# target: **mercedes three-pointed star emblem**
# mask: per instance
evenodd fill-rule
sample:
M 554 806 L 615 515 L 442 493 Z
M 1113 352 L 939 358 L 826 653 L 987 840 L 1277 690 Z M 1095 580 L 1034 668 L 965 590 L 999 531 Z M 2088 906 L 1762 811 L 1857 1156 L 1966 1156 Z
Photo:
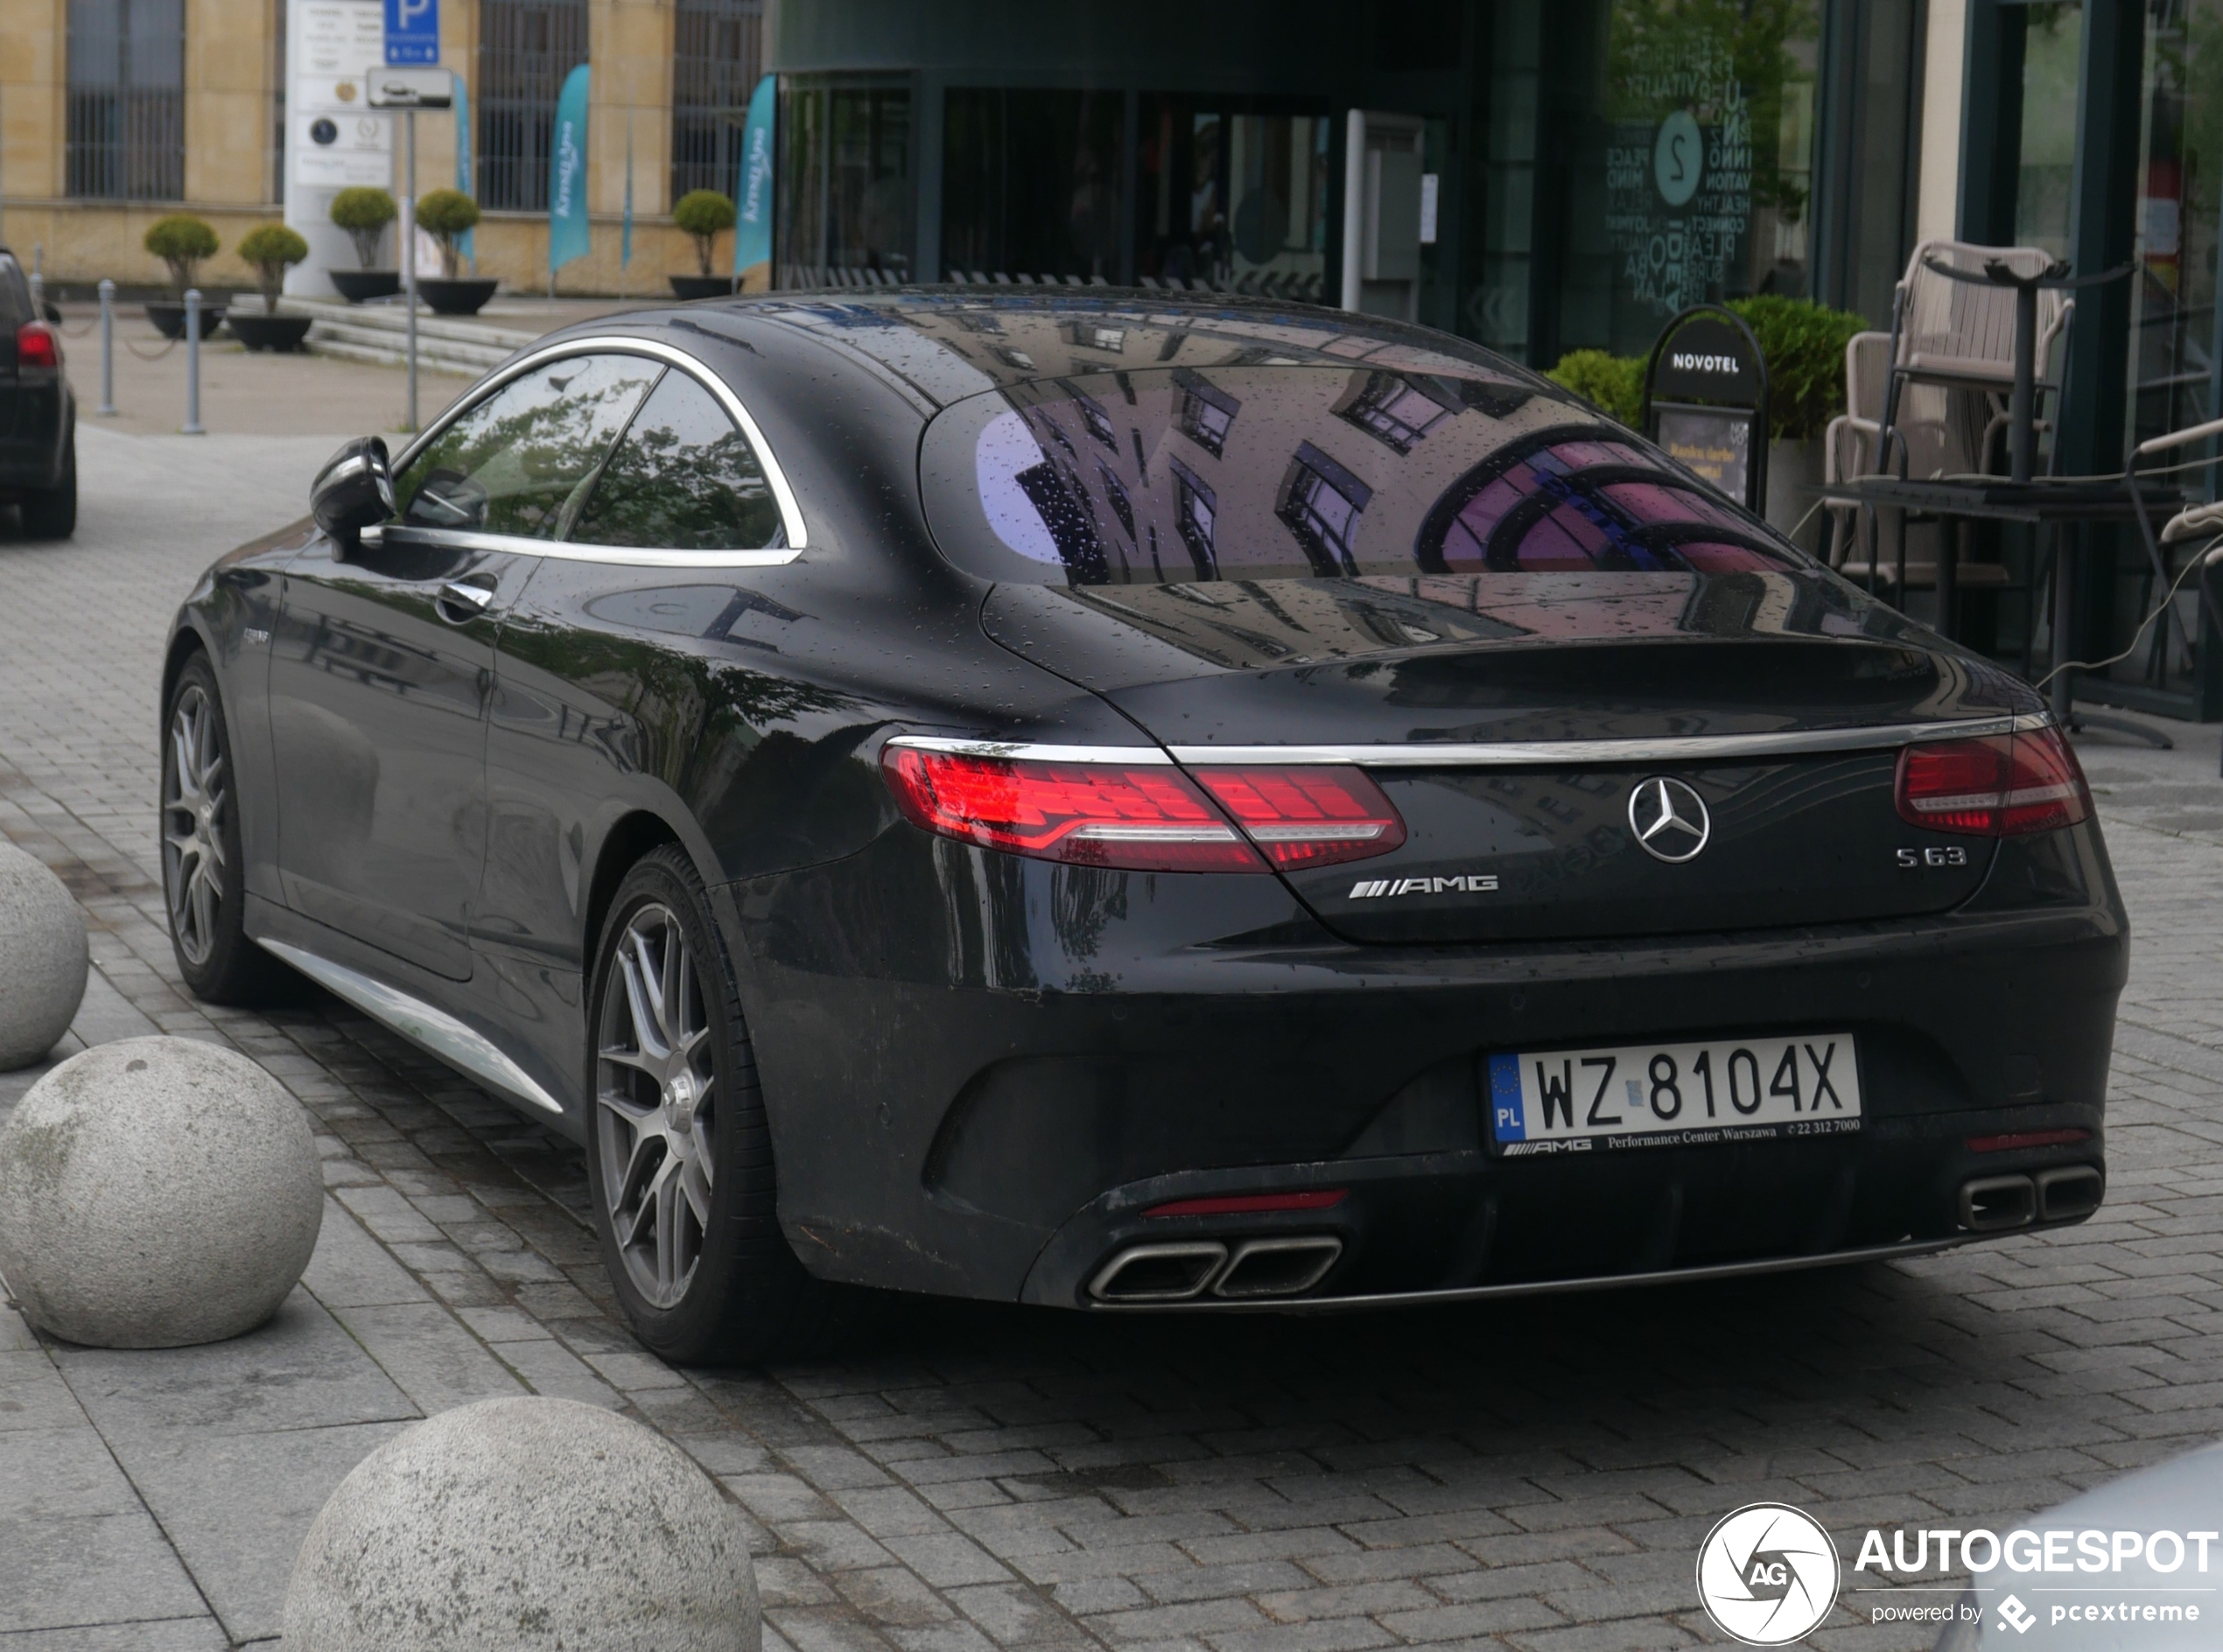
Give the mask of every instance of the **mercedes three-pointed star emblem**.
M 1656 859 L 1669 864 L 1685 863 L 1697 857 L 1710 839 L 1711 817 L 1703 800 L 1688 783 L 1669 777 L 1651 777 L 1642 781 L 1632 790 L 1628 805 L 1628 821 L 1638 844 Z

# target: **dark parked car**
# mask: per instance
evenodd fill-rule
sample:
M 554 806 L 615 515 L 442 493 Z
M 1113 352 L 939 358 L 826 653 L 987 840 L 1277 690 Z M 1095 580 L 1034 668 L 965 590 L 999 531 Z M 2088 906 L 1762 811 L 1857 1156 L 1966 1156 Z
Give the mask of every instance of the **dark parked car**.
M 25 536 L 35 539 L 67 538 L 75 529 L 77 484 L 74 433 L 76 413 L 74 396 L 64 372 L 57 309 L 35 304 L 28 280 L 13 255 L 0 248 L 0 501 L 17 504 Z
M 553 335 L 493 374 L 389 464 L 378 440 L 349 444 L 317 482 L 312 518 L 221 559 L 184 606 L 164 673 L 165 878 L 180 967 L 204 997 L 252 995 L 274 955 L 586 1147 L 606 1258 L 643 1340 L 682 1360 L 758 1354 L 810 1324 L 832 1281 L 1118 1312 L 1435 1301 L 1897 1256 L 2088 1215 L 2102 1196 L 2102 1097 L 2128 930 L 2078 763 L 2030 687 L 1867 598 L 1589 407 L 1483 349 L 1401 324 L 1215 296 L 954 291 L 729 300 L 607 318 Z

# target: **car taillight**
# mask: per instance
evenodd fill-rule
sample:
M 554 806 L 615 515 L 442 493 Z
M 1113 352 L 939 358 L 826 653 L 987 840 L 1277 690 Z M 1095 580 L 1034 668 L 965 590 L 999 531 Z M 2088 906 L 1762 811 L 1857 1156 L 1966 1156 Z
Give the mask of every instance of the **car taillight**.
M 2012 734 L 1911 746 L 1901 753 L 1895 793 L 1899 815 L 1909 822 L 1937 830 L 1999 836 L 2042 832 L 2076 824 L 2090 816 L 2090 794 L 2076 756 L 2058 728 L 2046 727 Z
M 891 745 L 882 753 L 882 771 L 904 816 L 924 830 L 965 842 L 1053 861 L 1137 871 L 1265 872 L 1266 864 L 1187 776 L 1169 765 L 1069 763 L 929 751 Z
M 32 321 L 20 326 L 16 335 L 18 368 L 60 368 L 61 360 L 59 340 L 52 329 L 45 322 Z
M 1343 766 L 1200 767 L 1197 778 L 1277 869 L 1293 871 L 1364 858 L 1393 850 L 1406 841 L 1404 823 L 1378 785 L 1360 769 Z

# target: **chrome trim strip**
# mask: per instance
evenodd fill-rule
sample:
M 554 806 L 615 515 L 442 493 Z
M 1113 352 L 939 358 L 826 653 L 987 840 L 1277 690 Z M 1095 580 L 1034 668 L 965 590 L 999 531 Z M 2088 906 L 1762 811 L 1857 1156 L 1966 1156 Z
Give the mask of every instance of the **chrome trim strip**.
M 616 353 L 642 355 L 684 370 L 712 393 L 737 424 L 758 456 L 782 517 L 787 544 L 778 551 L 700 552 L 655 550 L 609 553 L 616 548 L 567 547 L 538 541 L 531 542 L 538 554 L 565 556 L 572 560 L 623 563 L 628 565 L 712 567 L 775 565 L 766 558 L 786 562 L 808 546 L 800 505 L 776 458 L 746 406 L 717 374 L 695 357 L 663 342 L 620 335 L 597 335 L 572 339 L 532 349 L 497 369 L 409 445 L 389 467 L 397 473 L 458 417 L 505 384 L 544 362 L 573 354 Z M 673 561 L 643 560 L 660 557 L 677 558 Z
M 257 936 L 257 944 L 401 1036 L 496 1089 L 561 1117 L 562 1106 L 496 1046 L 455 1018 L 379 980 L 284 942 Z
M 1157 746 L 1075 746 L 906 735 L 898 735 L 888 739 L 887 746 L 953 754 L 1032 761 L 1134 766 L 1171 766 L 1174 760 Z
M 363 534 L 364 542 L 409 542 L 610 565 L 709 570 L 722 568 L 777 566 L 796 561 L 800 551 L 786 547 L 753 551 L 712 551 L 593 546 L 389 522 Z M 371 531 L 382 533 L 382 542 L 370 541 Z
M 1922 740 L 1968 738 L 2031 731 L 2051 724 L 2050 714 L 2025 714 L 1934 723 L 1872 725 L 1855 728 L 1722 735 L 1476 744 L 1176 746 L 1169 748 L 1175 761 L 1190 766 L 1274 763 L 1352 764 L 1372 767 L 1496 767 L 1603 763 L 1665 763 L 1887 749 Z
M 1089 1299 L 1083 1305 L 1093 1312 L 1153 1313 L 1329 1312 L 1448 1304 L 1697 1282 L 1795 1271 L 1813 1268 L 1922 1256 L 2032 1228 L 2028 1226 L 1995 1232 L 1960 1234 L 1942 1239 L 1913 1241 L 1808 1256 L 1629 1274 L 1441 1290 L 1321 1298 L 1219 1298 L 1151 1302 L 1119 1302 Z

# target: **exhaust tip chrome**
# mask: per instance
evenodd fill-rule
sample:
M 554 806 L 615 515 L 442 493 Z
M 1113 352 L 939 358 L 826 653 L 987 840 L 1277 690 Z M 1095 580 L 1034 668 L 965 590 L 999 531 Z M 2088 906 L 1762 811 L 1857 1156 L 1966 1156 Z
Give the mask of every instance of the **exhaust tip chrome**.
M 1339 1259 L 1343 1246 L 1340 1239 L 1330 1236 L 1310 1236 L 1252 1240 L 1239 1245 L 1227 1267 L 1212 1284 L 1212 1294 L 1222 1298 L 1235 1299 L 1298 1295 L 1316 1286 Z
M 2098 1168 L 2089 1166 L 2076 1166 L 2041 1172 L 2035 1176 L 2038 1216 L 2047 1222 L 2071 1220 L 2089 1215 L 2100 1207 L 2104 1193 L 2104 1178 Z
M 1220 1270 L 1228 1256 L 1227 1246 L 1216 1241 L 1136 1245 L 1119 1251 L 1096 1275 L 1087 1286 L 1090 1295 L 1097 1301 L 1112 1303 L 1177 1302 L 1198 1297 Z
M 1960 1186 L 1958 1201 L 1958 1218 L 1962 1228 L 1975 1232 L 2003 1231 L 2027 1226 L 2036 1218 L 2038 1208 L 2037 1188 L 2028 1175 L 2004 1175 L 1971 1180 Z

